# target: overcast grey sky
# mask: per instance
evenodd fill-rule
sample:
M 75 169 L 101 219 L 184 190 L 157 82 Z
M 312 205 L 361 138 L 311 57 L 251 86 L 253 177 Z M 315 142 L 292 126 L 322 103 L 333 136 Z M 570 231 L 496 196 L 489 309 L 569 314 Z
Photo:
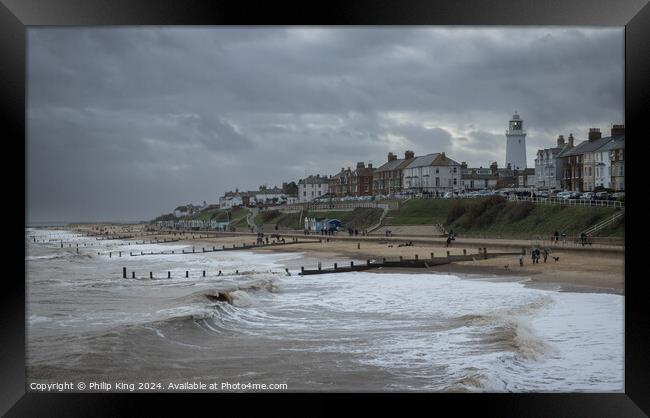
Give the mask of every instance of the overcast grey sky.
M 147 220 L 187 202 L 218 202 L 218 196 L 231 189 L 256 189 L 260 184 L 275 185 L 313 173 L 332 174 L 359 161 L 382 165 L 389 150 L 401 156 L 407 148 L 419 155 L 443 151 L 457 161 L 484 167 L 496 160 L 502 167 L 505 159 L 505 128 L 515 109 L 524 119 L 529 167 L 533 167 L 536 149 L 551 146 L 559 134 L 573 133 L 577 141 L 584 139 L 589 127 L 599 127 L 606 135 L 612 123 L 624 123 L 624 28 L 376 27 L 355 28 L 137 27 L 131 28 L 28 28 L 27 190 L 28 221 Z

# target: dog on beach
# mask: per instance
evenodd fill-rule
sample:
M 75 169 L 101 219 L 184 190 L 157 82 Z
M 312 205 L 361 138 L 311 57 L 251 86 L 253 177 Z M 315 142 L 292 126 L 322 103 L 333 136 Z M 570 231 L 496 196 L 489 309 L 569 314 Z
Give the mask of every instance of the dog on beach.
M 557 257 L 553 256 L 551 257 L 556 261 L 554 262 L 558 262 L 560 257 L 558 255 Z

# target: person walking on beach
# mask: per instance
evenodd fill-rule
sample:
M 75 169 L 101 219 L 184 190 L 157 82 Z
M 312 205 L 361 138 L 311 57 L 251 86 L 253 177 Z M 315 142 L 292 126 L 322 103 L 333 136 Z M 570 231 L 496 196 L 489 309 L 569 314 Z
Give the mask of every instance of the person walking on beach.
M 545 247 L 543 253 L 543 258 L 545 264 L 547 262 L 547 258 L 549 253 L 548 248 Z
M 519 263 L 520 267 L 523 267 L 524 263 L 524 256 L 525 255 L 521 254 L 519 256 Z
M 450 247 L 453 240 L 455 240 L 455 236 L 454 235 L 453 230 L 450 230 L 450 231 L 447 238 L 447 247 Z
M 566 245 L 566 241 L 567 235 L 566 230 L 563 230 L 561 235 L 563 240 L 563 245 Z
M 593 237 L 591 233 L 590 233 L 588 234 L 587 235 L 587 244 L 591 246 L 593 242 Z
M 586 243 L 586 235 L 583 231 L 580 235 L 580 242 L 583 247 Z

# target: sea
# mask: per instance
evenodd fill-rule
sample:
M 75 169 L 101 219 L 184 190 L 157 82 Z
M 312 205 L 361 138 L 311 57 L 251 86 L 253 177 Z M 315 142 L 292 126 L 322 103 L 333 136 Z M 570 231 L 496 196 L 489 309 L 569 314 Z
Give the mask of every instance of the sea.
M 121 240 L 99 240 L 64 230 L 26 228 L 26 351 L 28 391 L 31 385 L 61 382 L 106 382 L 112 391 L 175 391 L 180 387 L 196 388 L 195 383 L 216 383 L 212 390 L 262 391 L 262 385 L 298 392 L 624 392 L 624 295 L 602 293 L 576 293 L 526 286 L 526 279 L 500 282 L 493 277 L 422 274 L 356 272 L 300 276 L 300 266 L 310 262 L 302 253 L 255 253 L 247 250 L 207 253 L 177 254 L 183 250 L 191 251 L 191 245 L 165 244 L 138 244 Z M 133 256 L 127 254 L 164 251 L 176 254 Z M 95 385 L 96 390 L 106 390 L 107 386 Z

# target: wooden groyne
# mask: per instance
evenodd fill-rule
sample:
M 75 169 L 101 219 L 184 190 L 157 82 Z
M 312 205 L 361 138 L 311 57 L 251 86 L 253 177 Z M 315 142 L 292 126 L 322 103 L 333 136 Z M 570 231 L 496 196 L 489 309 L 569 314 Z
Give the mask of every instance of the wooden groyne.
M 384 258 L 380 261 L 372 261 L 368 259 L 365 263 L 355 265 L 354 261 L 350 261 L 349 264 L 341 265 L 334 263 L 332 268 L 322 268 L 320 262 L 317 269 L 306 269 L 302 265 L 299 276 L 322 274 L 327 274 L 369 270 L 379 268 L 428 268 L 439 265 L 462 261 L 472 261 L 503 256 L 514 256 L 521 255 L 521 252 L 497 253 L 488 253 L 487 248 L 481 248 L 478 254 L 466 254 L 466 249 L 463 255 L 451 255 L 447 251 L 447 256 L 441 257 L 434 257 L 422 259 L 416 255 L 414 259 L 405 259 L 399 256 L 399 260 L 388 260 Z M 161 276 L 150 270 L 148 277 L 137 277 L 135 270 L 131 271 L 129 275 L 126 267 L 122 267 L 122 278 L 127 279 L 154 279 L 193 278 L 219 277 L 268 273 L 275 274 L 281 274 L 270 270 L 265 272 L 247 271 L 237 271 L 226 273 L 221 270 L 216 274 L 208 274 L 206 270 L 200 270 L 197 276 L 193 271 L 190 276 L 190 270 L 184 270 L 184 274 L 172 277 L 171 271 L 167 271 L 165 275 Z M 292 276 L 288 268 L 285 268 L 285 275 Z M 232 248 L 227 248 L 216 251 L 224 251 L 233 250 Z M 296 242 L 283 244 L 281 243 L 275 245 L 288 245 Z M 237 247 L 233 249 L 242 249 L 242 247 Z M 192 254 L 192 252 L 186 254 Z
M 300 275 L 327 274 L 369 270 L 379 268 L 429 268 L 433 266 L 446 264 L 463 261 L 473 261 L 504 256 L 517 256 L 523 254 L 523 251 L 517 252 L 508 252 L 488 253 L 487 248 L 479 248 L 478 254 L 467 254 L 467 250 L 463 250 L 463 255 L 452 255 L 447 250 L 447 255 L 442 257 L 435 257 L 432 252 L 430 258 L 420 258 L 417 254 L 414 259 L 405 259 L 401 256 L 396 260 L 388 260 L 384 258 L 380 261 L 372 261 L 368 259 L 365 264 L 359 264 L 355 265 L 353 261 L 349 261 L 349 265 L 340 266 L 335 262 L 332 268 L 323 268 L 320 262 L 317 269 L 306 269 L 302 265 Z
M 229 272 L 218 270 L 217 274 L 212 273 L 210 274 L 205 270 L 185 270 L 179 275 L 172 276 L 172 272 L 169 270 L 161 274 L 160 272 L 156 273 L 149 271 L 147 276 L 138 276 L 135 270 L 128 272 L 126 267 L 122 267 L 122 279 L 131 279 L 144 280 L 149 279 L 153 280 L 176 279 L 183 278 L 190 279 L 213 278 L 220 278 L 232 276 L 264 274 L 282 274 L 271 270 L 267 271 L 241 271 L 237 270 Z M 285 269 L 284 275 L 291 275 L 286 267 Z
M 318 240 L 301 241 L 295 238 L 287 243 L 283 237 L 283 239 L 269 243 L 265 243 L 259 244 L 255 243 L 238 245 L 234 244 L 230 247 L 223 245 L 220 247 L 215 246 L 209 247 L 202 247 L 200 251 L 193 247 L 191 251 L 183 249 L 180 251 L 173 250 L 169 251 L 152 252 L 129 252 L 129 256 L 137 257 L 135 256 L 160 255 L 182 255 L 231 251 L 256 249 L 272 247 L 285 246 L 295 244 L 299 244 L 319 242 Z

